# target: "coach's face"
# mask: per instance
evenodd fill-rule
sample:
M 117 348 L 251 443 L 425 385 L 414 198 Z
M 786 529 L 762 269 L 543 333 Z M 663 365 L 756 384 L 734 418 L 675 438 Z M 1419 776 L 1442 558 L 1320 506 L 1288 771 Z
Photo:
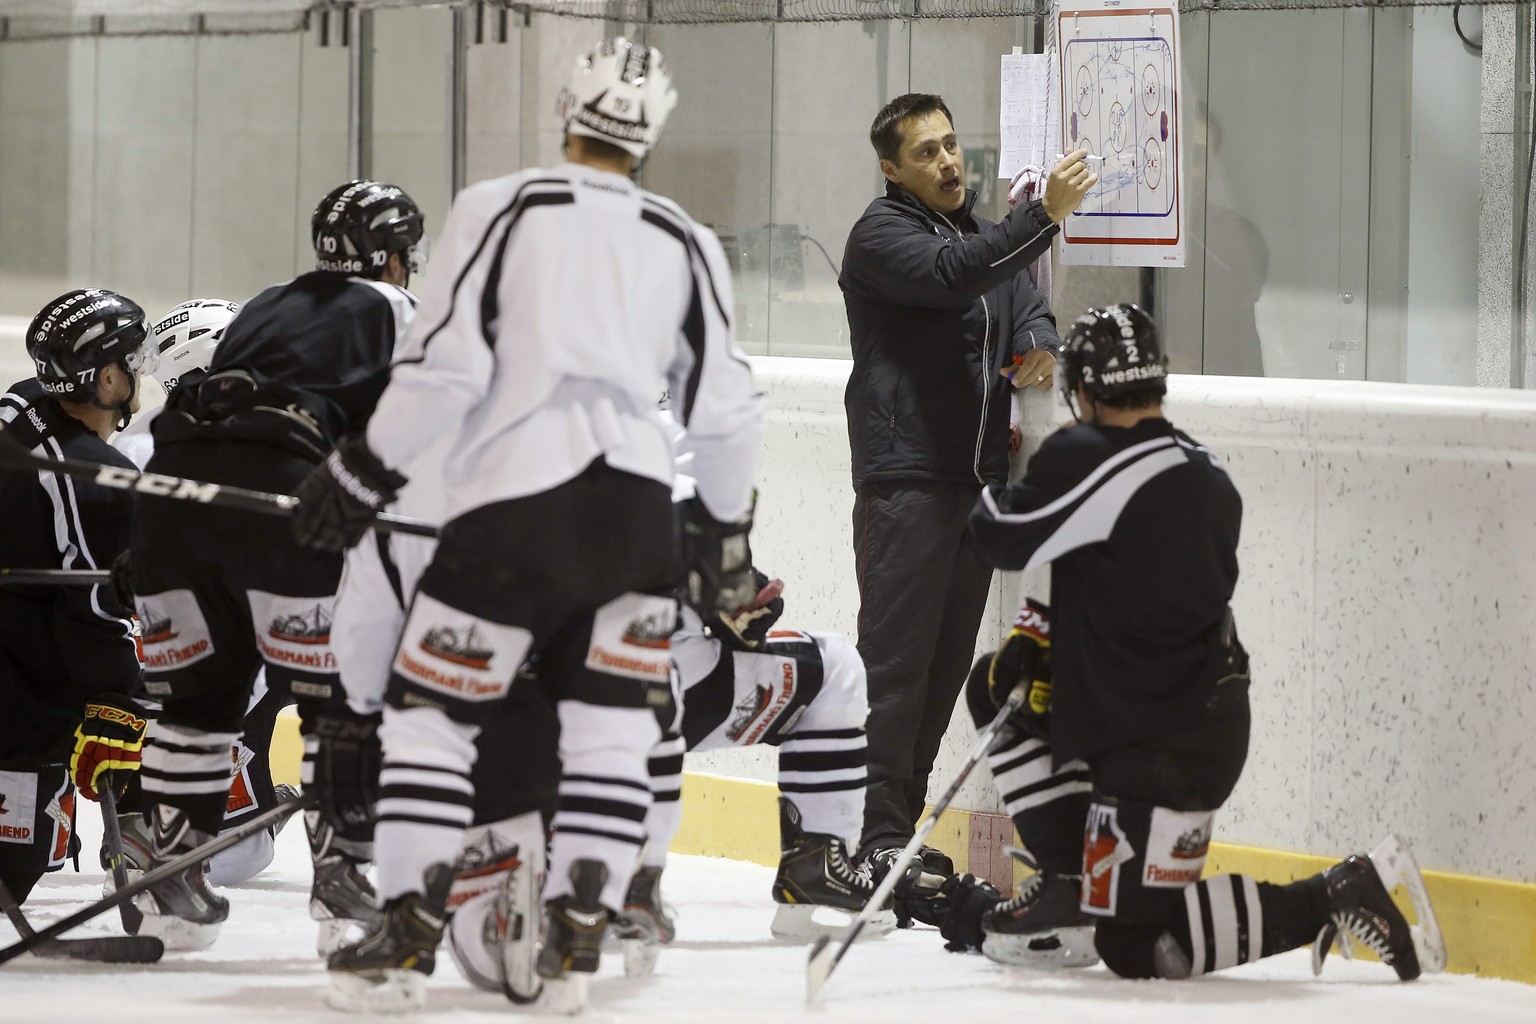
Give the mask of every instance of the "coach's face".
M 896 161 L 881 159 L 881 169 L 887 179 L 903 187 L 930 209 L 944 214 L 961 208 L 965 199 L 963 153 L 949 118 L 941 110 L 905 118 L 900 125 L 902 143 Z

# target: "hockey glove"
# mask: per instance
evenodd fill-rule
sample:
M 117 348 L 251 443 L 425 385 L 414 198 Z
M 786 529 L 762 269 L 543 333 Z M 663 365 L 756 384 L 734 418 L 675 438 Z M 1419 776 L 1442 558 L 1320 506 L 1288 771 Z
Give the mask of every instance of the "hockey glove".
M 712 516 L 696 495 L 678 504 L 682 516 L 683 546 L 688 601 L 704 621 L 713 622 L 719 614 L 733 616 L 751 608 L 759 589 L 755 579 L 748 537 L 752 524 L 752 511 L 736 522 L 721 522 Z
M 365 861 L 372 843 L 382 755 L 377 730 L 381 720 L 381 714 L 360 715 L 345 707 L 327 709 L 314 718 L 312 737 L 305 742 L 315 744 L 312 790 L 317 794 L 319 814 L 330 825 L 339 841 L 335 845 L 343 852 Z
M 291 526 L 294 539 L 303 546 L 330 551 L 344 551 L 357 543 L 373 522 L 376 515 L 394 501 L 407 478 L 385 466 L 368 447 L 365 438 L 358 437 L 338 445 L 325 460 L 305 477 L 296 492 L 301 504 L 295 510 Z
M 783 581 L 776 579 L 770 580 L 763 572 L 754 569 L 754 579 L 758 589 L 755 597 L 748 607 L 734 615 L 719 612 L 709 623 L 711 633 L 731 648 L 747 652 L 759 651 L 764 645 L 768 632 L 783 614 L 784 604 L 782 597 Z
M 994 707 L 1001 708 L 1019 682 L 1029 682 L 1028 698 L 1010 722 L 1030 735 L 1043 739 L 1049 739 L 1049 715 L 1052 693 L 1049 613 L 1048 607 L 1031 599 L 1019 610 L 1012 628 L 993 657 L 988 676 L 988 691 Z
M 91 800 L 99 800 L 97 785 L 103 772 L 135 772 L 140 766 L 143 741 L 148 720 L 143 708 L 131 700 L 120 695 L 107 693 L 96 696 L 86 704 L 81 722 L 75 731 L 76 742 L 70 763 L 70 775 L 81 795 Z M 126 778 L 119 774 L 120 789 L 126 786 Z

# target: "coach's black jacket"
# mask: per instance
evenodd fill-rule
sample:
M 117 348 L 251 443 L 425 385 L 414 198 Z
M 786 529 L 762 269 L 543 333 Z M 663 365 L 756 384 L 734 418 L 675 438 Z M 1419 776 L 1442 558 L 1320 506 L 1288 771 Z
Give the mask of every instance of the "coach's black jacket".
M 1228 608 L 1238 576 L 1237 550 L 1242 510 L 1241 498 L 1216 457 L 1160 417 L 1125 428 L 1080 424 L 1060 430 L 1047 439 L 1031 459 L 1025 477 L 1009 487 L 988 486 L 969 518 L 972 541 L 983 561 L 1001 569 L 1021 569 L 1051 563 L 1052 749 L 1057 764 L 1126 743 L 1178 732 L 1196 725 L 1218 682 L 1234 674 L 1229 655 L 1246 675 L 1246 660 L 1232 633 Z
M 973 215 L 976 193 L 967 190 L 964 206 L 948 216 L 931 211 L 902 187 L 888 182 L 886 195 L 873 201 L 850 232 L 840 278 L 850 330 L 854 366 L 845 393 L 854 487 L 878 480 L 920 479 L 967 483 L 1004 481 L 1008 471 L 1009 382 L 998 373 L 1016 355 L 1034 347 L 1060 347 L 1054 317 L 1031 283 L 1026 267 L 1046 251 L 1057 229 L 1037 201 L 1020 207 L 996 225 Z

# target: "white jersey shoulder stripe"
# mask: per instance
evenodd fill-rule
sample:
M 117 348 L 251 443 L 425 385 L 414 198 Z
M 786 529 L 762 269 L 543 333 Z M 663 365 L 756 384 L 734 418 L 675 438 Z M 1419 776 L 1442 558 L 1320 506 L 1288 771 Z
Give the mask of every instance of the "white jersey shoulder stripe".
M 1007 513 L 1000 510 L 993 499 L 989 490 L 983 490 L 982 497 L 991 518 L 1001 523 L 1026 523 L 1048 518 L 1077 502 L 1107 475 L 1115 472 L 1122 466 L 1159 449 L 1172 448 L 1177 444 L 1172 437 L 1160 437 L 1127 448 L 1103 462 L 1082 481 L 1065 494 L 1039 509 L 1030 512 L 1016 513 Z
M 1187 463 L 1189 458 L 1182 448 L 1172 445 L 1165 446 L 1124 467 L 1081 503 L 1066 520 L 1033 554 L 1024 568 L 1028 571 L 1046 564 L 1072 550 L 1108 539 L 1125 507 L 1143 485 L 1165 471 Z

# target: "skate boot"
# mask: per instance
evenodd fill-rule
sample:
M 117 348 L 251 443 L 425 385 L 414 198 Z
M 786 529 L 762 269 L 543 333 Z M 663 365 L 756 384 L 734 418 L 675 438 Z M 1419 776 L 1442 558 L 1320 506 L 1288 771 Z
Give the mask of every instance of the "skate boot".
M 1319 974 L 1329 946 L 1336 943 L 1341 956 L 1353 957 L 1352 941 L 1364 945 L 1395 971 L 1401 981 L 1415 980 L 1422 972 L 1438 973 L 1445 969 L 1447 959 L 1443 939 L 1419 869 L 1406 842 L 1394 834 L 1369 855 L 1356 854 L 1323 873 L 1330 902 L 1330 919 L 1313 944 L 1313 971 Z M 1392 900 L 1390 891 L 1400 884 L 1405 888 L 1420 923 L 1412 927 Z
M 342 848 L 350 845 L 337 836 L 332 826 L 322 818 L 318 810 L 306 810 L 304 820 L 312 857 L 313 877 L 309 909 L 311 918 L 320 924 L 315 948 L 322 958 L 328 957 L 343 945 L 354 926 L 368 931 L 380 913 L 378 895 L 362 871 L 370 852 L 354 848 L 351 855 Z
M 148 868 L 152 854 L 152 839 L 150 829 L 144 815 L 138 812 L 130 812 L 117 816 L 122 842 L 123 858 L 128 883 L 136 882 Z M 103 885 L 103 896 L 109 895 L 115 891 L 116 887 L 112 872 L 111 858 L 104 841 L 100 851 L 100 865 L 106 874 Z
M 779 906 L 770 928 L 774 937 L 808 942 L 820 936 L 840 933 L 849 921 L 817 921 L 814 916 L 816 907 L 826 907 L 845 912 L 848 919 L 862 911 L 877 888 L 867 863 L 853 864 L 842 839 L 833 835 L 807 833 L 802 830 L 800 814 L 793 802 L 780 796 L 781 857 L 771 896 Z M 896 927 L 895 914 L 887 906 L 871 916 L 864 930 L 883 935 Z
M 543 945 L 537 956 L 537 972 L 544 980 L 545 1004 L 552 1010 L 570 1014 L 579 1013 L 585 1005 L 588 978 L 598 969 L 602 941 L 609 919 L 609 910 L 599 901 L 608 877 L 608 867 L 599 860 L 577 859 L 569 870 L 574 892 L 546 902 Z
M 144 916 L 139 934 L 159 937 L 168 951 L 187 951 L 206 949 L 214 942 L 229 911 L 228 902 L 211 891 L 207 882 L 207 860 L 202 860 L 154 885 L 135 903 Z M 178 809 L 157 802 L 151 810 L 149 869 L 154 869 L 210 841 L 212 836 L 193 829 L 184 813 Z
M 1099 961 L 1094 942 L 1094 920 L 1080 910 L 1081 876 L 1050 873 L 1041 869 L 1021 850 L 1009 847 L 1008 854 L 1037 871 L 1020 884 L 1018 891 L 1011 899 L 1001 902 L 981 917 L 983 935 L 982 953 L 996 962 L 1045 969 L 1091 966 Z
M 676 931 L 673 910 L 661 899 L 660 884 L 663 869 L 659 866 L 640 866 L 633 876 L 627 893 L 623 910 L 615 916 L 612 926 L 613 935 L 620 940 L 623 950 L 626 976 L 643 977 L 652 973 L 661 947 L 674 939 Z
M 411 892 L 389 901 L 376 917 L 372 927 L 358 943 L 340 948 L 327 960 L 329 983 L 325 998 L 331 1008 L 359 1013 L 404 1013 L 420 1009 L 424 1005 L 426 979 L 435 968 L 435 954 L 447 921 L 446 904 L 453 877 L 451 866 L 434 863 L 425 874 L 423 892 Z

